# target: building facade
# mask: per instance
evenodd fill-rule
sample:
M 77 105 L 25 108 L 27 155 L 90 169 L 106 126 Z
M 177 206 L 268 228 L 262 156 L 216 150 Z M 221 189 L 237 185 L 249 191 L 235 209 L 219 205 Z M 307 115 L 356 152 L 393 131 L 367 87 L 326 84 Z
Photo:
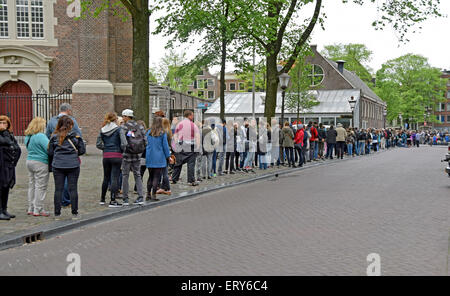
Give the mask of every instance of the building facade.
M 220 72 L 216 74 L 211 74 L 208 69 L 204 69 L 196 76 L 196 80 L 191 83 L 188 87 L 187 95 L 196 96 L 201 98 L 210 100 L 214 100 L 220 97 Z M 227 72 L 225 75 L 225 93 L 237 92 L 241 92 L 248 91 L 248 87 L 244 80 L 240 79 L 235 73 L 231 72 Z
M 64 0 L 0 0 L 0 94 L 6 92 L 12 95 L 11 91 L 29 95 L 34 94 L 40 89 L 52 94 L 67 89 L 72 90 L 72 103 L 75 115 L 86 138 L 93 139 L 101 124 L 101 119 L 107 111 L 118 111 L 129 106 L 131 95 L 132 67 L 132 29 L 131 18 L 125 22 L 106 8 L 97 18 L 87 17 L 76 21 L 67 14 L 68 1 Z
M 450 131 L 450 70 L 443 70 L 441 78 L 442 78 L 447 80 L 446 85 L 447 88 L 444 94 L 446 101 L 439 103 L 436 107 L 435 115 L 437 120 L 441 122 L 440 123 L 434 124 L 433 127 L 434 128 L 441 131 Z

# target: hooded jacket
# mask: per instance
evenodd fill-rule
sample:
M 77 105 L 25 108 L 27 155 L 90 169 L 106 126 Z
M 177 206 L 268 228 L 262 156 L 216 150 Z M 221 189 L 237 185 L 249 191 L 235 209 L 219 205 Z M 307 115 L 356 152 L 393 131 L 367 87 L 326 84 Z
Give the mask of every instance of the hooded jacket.
M 116 155 L 118 158 L 122 158 L 122 154 L 125 150 L 127 146 L 127 141 L 125 135 L 121 130 L 121 127 L 117 126 L 117 124 L 113 123 L 109 123 L 103 127 L 100 131 L 99 135 L 97 139 L 96 147 L 101 150 L 103 150 L 104 157 L 112 156 Z
M 282 146 L 285 147 L 294 147 L 294 134 L 291 128 L 287 126 L 284 126 L 282 130 L 283 139 Z

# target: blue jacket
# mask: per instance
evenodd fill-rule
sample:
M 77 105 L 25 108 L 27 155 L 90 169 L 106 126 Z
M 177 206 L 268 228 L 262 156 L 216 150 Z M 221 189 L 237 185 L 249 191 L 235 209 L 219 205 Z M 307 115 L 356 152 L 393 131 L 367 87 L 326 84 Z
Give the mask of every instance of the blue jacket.
M 55 116 L 50 119 L 47 125 L 46 132 L 46 137 L 50 139 L 52 134 L 56 128 L 58 121 L 60 117 L 64 116 L 64 114 L 60 114 L 57 116 Z M 77 122 L 74 117 L 70 116 L 69 116 L 73 121 L 74 123 L 74 127 L 73 125 L 72 131 L 76 133 L 81 137 L 82 135 L 81 130 L 80 130 L 78 125 Z
M 125 135 L 122 131 L 121 127 L 118 126 L 114 123 L 109 123 L 102 128 L 99 135 L 97 139 L 96 147 L 104 152 L 111 152 L 122 153 L 126 150 L 127 142 Z
M 167 166 L 167 158 L 169 158 L 171 154 L 170 153 L 167 137 L 167 134 L 165 133 L 157 137 L 152 137 L 149 130 L 146 135 L 148 143 L 146 147 L 146 167 L 151 168 L 163 168 Z

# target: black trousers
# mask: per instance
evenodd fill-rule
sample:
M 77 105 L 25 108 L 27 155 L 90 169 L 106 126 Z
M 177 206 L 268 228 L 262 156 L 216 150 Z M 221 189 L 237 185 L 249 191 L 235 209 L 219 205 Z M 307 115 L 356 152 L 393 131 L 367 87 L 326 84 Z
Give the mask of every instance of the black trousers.
M 345 142 L 339 141 L 336 144 L 336 150 L 337 158 L 343 158 L 345 146 Z
M 61 215 L 61 209 L 62 197 L 64 186 L 64 181 L 67 176 L 68 183 L 68 189 L 70 197 L 72 210 L 72 214 L 78 214 L 78 196 L 77 185 L 80 172 L 80 168 L 79 167 L 75 168 L 53 168 L 53 173 L 55 186 L 54 201 L 54 209 L 55 215 Z
M 101 200 L 105 200 L 106 193 L 108 188 L 108 185 L 111 181 L 111 201 L 115 199 L 115 195 L 119 189 L 119 178 L 122 161 L 122 158 L 103 158 L 103 166 L 104 176 L 102 186 Z
M 226 152 L 225 167 L 225 171 L 230 171 L 228 172 L 235 171 L 235 165 L 234 160 L 235 156 L 235 152 Z
M 7 210 L 7 206 L 9 194 L 10 188 L 8 187 L 0 187 L 0 212 L 4 212 Z
M 298 156 L 299 166 L 303 165 L 304 161 L 304 156 L 302 150 L 302 149 L 299 145 L 295 145 L 295 148 L 294 146 L 296 153 L 297 155 L 298 153 Z
M 293 147 L 284 147 L 285 152 L 287 159 L 289 165 L 293 165 L 295 164 L 294 159 L 294 152 Z
M 195 182 L 195 165 L 197 154 L 196 152 L 180 152 L 182 153 L 177 153 L 175 154 L 176 158 L 176 162 L 172 176 L 172 181 L 178 182 L 181 173 L 182 167 L 183 164 L 187 163 L 187 171 L 188 183 L 192 183 Z
M 147 196 L 149 196 L 151 191 L 152 196 L 155 196 L 159 185 L 161 176 L 165 168 L 148 168 L 149 173 L 149 177 L 147 183 Z

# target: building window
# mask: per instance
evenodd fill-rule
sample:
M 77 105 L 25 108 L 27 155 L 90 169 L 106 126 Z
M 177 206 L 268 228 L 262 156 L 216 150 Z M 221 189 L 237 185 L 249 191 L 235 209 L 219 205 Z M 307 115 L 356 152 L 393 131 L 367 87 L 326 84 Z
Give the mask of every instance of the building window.
M 214 99 L 215 95 L 214 91 L 208 91 L 208 99 Z
M 8 13 L 7 0 L 0 0 L 0 38 L 6 38 L 9 36 L 8 29 Z
M 442 103 L 441 106 L 441 110 L 439 111 L 445 111 L 445 103 Z
M 311 68 L 309 76 L 311 80 L 311 86 L 316 86 L 322 83 L 324 76 L 324 72 L 322 68 L 318 65 L 314 64 L 309 67 Z
M 192 91 L 188 91 L 187 93 L 188 95 L 192 95 L 193 92 Z
M 203 89 L 203 80 L 197 80 L 197 89 Z
M 236 86 L 235 83 L 230 83 L 230 89 L 229 87 L 230 91 L 232 91 L 236 90 Z
M 239 90 L 244 90 L 245 88 L 245 87 L 244 83 L 239 83 Z
M 447 99 L 450 99 L 450 91 L 448 91 L 447 94 Z
M 208 79 L 207 82 L 208 86 L 214 86 L 214 80 L 212 79 Z
M 204 98 L 204 91 L 198 91 L 198 97 Z
M 447 115 L 447 123 L 450 123 L 450 115 Z
M 31 32 L 31 39 L 44 39 L 44 25 L 43 0 L 16 0 L 16 12 L 17 34 L 17 38 L 30 38 L 30 30 Z
M 450 103 L 447 103 L 447 111 L 450 111 Z
M 441 123 L 444 123 L 445 121 L 445 116 L 443 115 L 441 115 Z

